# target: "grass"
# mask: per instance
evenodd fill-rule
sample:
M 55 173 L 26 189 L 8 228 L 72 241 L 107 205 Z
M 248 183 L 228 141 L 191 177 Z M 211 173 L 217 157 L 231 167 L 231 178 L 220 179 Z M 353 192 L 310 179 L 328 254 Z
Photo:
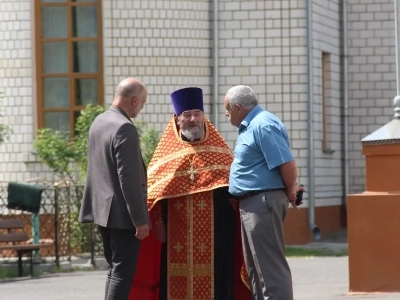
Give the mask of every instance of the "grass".
M 18 274 L 17 270 L 8 268 L 1 268 L 0 271 L 0 280 L 9 279 L 18 278 Z M 38 277 L 41 275 L 40 271 L 34 269 L 33 272 L 33 278 Z M 23 277 L 31 276 L 30 275 L 29 270 L 25 269 L 23 271 Z
M 93 269 L 90 267 L 86 267 L 76 266 L 72 268 L 74 269 L 72 270 L 77 271 L 89 271 Z
M 341 256 L 346 256 L 349 254 L 345 250 L 337 252 L 331 251 L 327 249 L 310 249 L 294 247 L 287 247 L 286 250 L 286 257 L 321 257 L 328 256 L 332 257 L 332 256 L 336 257 Z
M 0 269 L 0 279 L 3 279 L 14 278 L 18 277 L 18 275 L 17 271 L 13 270 L 11 270 L 6 268 L 4 269 Z
M 33 270 L 33 278 L 39 277 L 44 274 L 56 274 L 69 272 L 74 271 L 89 271 L 93 269 L 94 268 L 75 266 L 73 269 L 69 270 L 63 270 L 62 268 L 56 267 L 51 271 L 42 273 L 40 270 L 36 269 Z M 3 280 L 13 279 L 18 278 L 18 273 L 16 269 L 6 268 L 2 268 L 0 265 L 0 281 Z M 29 270 L 25 268 L 23 271 L 23 277 L 27 277 L 30 275 Z

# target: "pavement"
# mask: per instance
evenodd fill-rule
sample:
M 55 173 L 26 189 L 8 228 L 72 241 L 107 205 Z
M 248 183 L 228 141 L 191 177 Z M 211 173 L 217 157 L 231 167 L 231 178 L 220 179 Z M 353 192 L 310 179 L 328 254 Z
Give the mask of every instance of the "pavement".
M 322 300 L 355 299 L 379 299 L 396 300 L 400 299 L 400 293 L 353 293 L 349 293 L 348 276 L 348 256 L 341 257 L 322 257 L 300 258 L 292 258 L 288 259 L 292 272 L 294 291 L 294 300 Z
M 396 300 L 400 299 L 400 293 L 366 294 L 351 294 L 348 290 L 348 256 L 340 257 L 288 258 L 293 275 L 294 295 L 294 300 L 320 300 L 377 299 Z M 5 281 L 0 281 L 0 299 L 28 300 L 96 300 L 103 299 L 103 295 L 106 273 L 103 269 L 98 271 L 85 271 L 62 273 L 43 275 L 41 277 L 32 279 L 28 278 L 16 279 Z

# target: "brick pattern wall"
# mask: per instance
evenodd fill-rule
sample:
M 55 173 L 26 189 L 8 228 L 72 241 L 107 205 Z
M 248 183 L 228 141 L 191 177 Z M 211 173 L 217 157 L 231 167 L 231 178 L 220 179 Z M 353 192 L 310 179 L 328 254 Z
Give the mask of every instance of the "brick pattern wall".
M 163 131 L 173 114 L 173 110 L 169 94 L 177 89 L 189 86 L 197 86 L 203 89 L 206 113 L 210 113 L 211 80 L 212 71 L 211 42 L 211 1 L 205 0 L 181 1 L 141 1 L 123 0 L 117 1 L 103 0 L 103 22 L 105 93 L 105 103 L 111 104 L 116 86 L 123 78 L 132 76 L 141 80 L 148 86 L 148 99 L 144 109 L 138 117 L 152 125 L 159 131 Z
M 251 86 L 258 96 L 261 106 L 278 116 L 286 124 L 291 140 L 293 153 L 296 158 L 299 170 L 300 182 L 306 183 L 307 179 L 307 116 L 306 112 L 307 102 L 306 28 L 306 18 L 305 1 L 236 1 L 220 0 L 219 27 L 220 44 L 219 61 L 219 98 L 222 100 L 227 90 L 234 85 L 242 84 Z M 220 132 L 233 148 L 238 133 L 224 116 L 224 111 L 220 110 Z
M 0 0 L 0 93 L 4 93 L 0 100 L 0 108 L 4 116 L 3 122 L 11 127 L 13 132 L 9 141 L 0 146 L 0 182 L 17 180 L 22 181 L 42 176 L 43 166 L 34 162 L 35 158 L 30 154 L 33 149 L 33 138 L 36 128 L 36 118 L 35 71 L 34 58 L 33 17 L 33 2 L 29 0 Z
M 348 28 L 349 58 L 349 126 L 350 190 L 351 194 L 364 191 L 365 185 L 365 166 L 362 154 L 362 146 L 360 140 L 393 119 L 394 113 L 393 99 L 396 95 L 395 35 L 394 10 L 394 2 L 390 0 L 354 0 L 349 2 Z
M 341 161 L 343 154 L 341 110 L 342 106 L 342 85 L 341 80 L 342 76 L 341 59 L 341 47 L 342 43 L 341 38 L 341 1 L 337 0 L 331 0 L 327 1 L 313 1 L 313 24 L 313 84 L 314 130 L 314 150 L 315 160 L 314 164 L 315 186 L 315 197 L 317 206 L 340 205 L 343 200 L 343 196 L 342 175 L 343 165 Z M 323 80 L 322 73 L 323 69 L 322 64 L 322 55 L 323 51 L 329 55 L 329 60 L 325 66 L 326 85 L 325 86 L 325 106 L 326 114 L 325 125 L 327 129 L 326 136 L 329 143 L 327 145 L 334 153 L 327 153 L 323 151 L 323 101 L 322 96 Z

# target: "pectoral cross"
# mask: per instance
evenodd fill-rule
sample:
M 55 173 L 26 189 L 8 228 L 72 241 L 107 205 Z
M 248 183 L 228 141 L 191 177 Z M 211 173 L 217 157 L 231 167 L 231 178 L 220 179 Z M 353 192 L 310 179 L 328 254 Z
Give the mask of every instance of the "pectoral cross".
M 192 163 L 189 171 L 187 171 L 187 175 L 188 174 L 190 175 L 190 179 L 193 181 L 195 177 L 194 175 L 198 173 L 196 169 L 194 167 Z

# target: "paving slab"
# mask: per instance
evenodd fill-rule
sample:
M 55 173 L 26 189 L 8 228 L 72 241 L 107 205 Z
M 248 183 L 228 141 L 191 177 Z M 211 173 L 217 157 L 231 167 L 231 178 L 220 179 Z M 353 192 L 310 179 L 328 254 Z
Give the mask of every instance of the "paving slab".
M 332 300 L 371 299 L 400 300 L 400 293 L 366 294 L 349 294 L 348 287 L 348 258 L 346 257 L 325 257 L 303 258 L 289 258 L 289 263 L 292 269 L 295 300 Z M 0 299 L 27 300 L 98 300 L 103 299 L 103 295 L 106 272 L 102 270 L 100 271 L 93 271 L 62 273 L 45 275 L 35 279 L 25 278 L 0 282 Z
M 354 299 L 371 299 L 400 300 L 400 293 L 350 293 L 348 287 L 348 256 L 342 257 L 321 257 L 299 258 L 290 258 L 288 259 L 292 272 L 295 300 L 336 300 L 341 299 L 345 300 Z

